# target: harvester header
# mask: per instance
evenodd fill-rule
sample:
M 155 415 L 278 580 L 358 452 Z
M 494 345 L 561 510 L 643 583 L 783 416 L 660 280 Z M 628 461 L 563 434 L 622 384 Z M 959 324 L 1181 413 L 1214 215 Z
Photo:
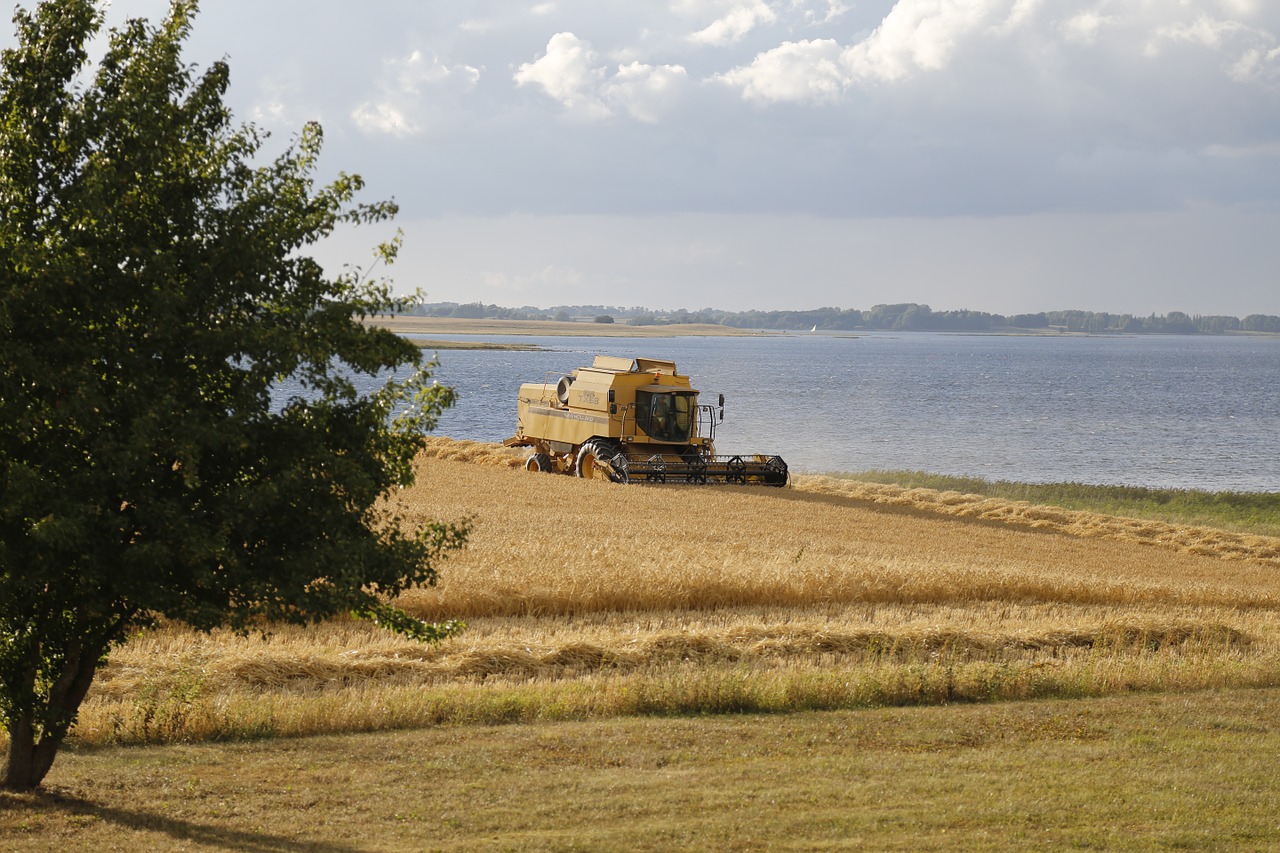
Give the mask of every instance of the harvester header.
M 777 455 L 717 455 L 714 445 L 715 426 L 724 418 L 724 397 L 720 394 L 717 406 L 701 404 L 689 378 L 678 372 L 674 361 L 597 355 L 592 365 L 561 375 L 548 375 L 543 382 L 521 384 L 517 402 L 517 433 L 503 444 L 532 448 L 525 467 L 531 471 L 562 473 L 617 482 L 737 483 L 782 486 L 788 482 L 787 464 Z

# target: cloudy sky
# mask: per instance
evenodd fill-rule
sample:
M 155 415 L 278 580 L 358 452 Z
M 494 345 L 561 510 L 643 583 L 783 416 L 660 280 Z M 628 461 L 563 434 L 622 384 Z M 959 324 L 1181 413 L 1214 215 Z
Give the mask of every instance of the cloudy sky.
M 431 301 L 780 309 L 907 302 L 1008 313 L 1061 308 L 1138 313 L 1280 313 L 1280 1 L 1260 0 L 556 0 L 550 2 L 351 0 L 206 0 L 188 51 L 190 61 L 230 60 L 234 112 L 286 141 L 307 119 L 324 124 L 327 167 L 363 174 L 371 197 L 395 197 L 407 244 L 393 275 L 404 289 L 423 288 Z M 368 246 L 388 235 L 366 232 L 332 241 L 325 258 L 364 261 Z M 108 20 L 163 14 L 163 0 L 114 0 Z

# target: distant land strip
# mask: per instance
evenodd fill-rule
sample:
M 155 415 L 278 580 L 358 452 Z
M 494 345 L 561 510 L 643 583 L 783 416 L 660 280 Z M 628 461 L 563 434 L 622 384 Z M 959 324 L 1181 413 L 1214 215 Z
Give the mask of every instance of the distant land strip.
M 510 308 L 491 304 L 442 302 L 421 304 L 394 318 L 397 322 L 408 317 L 457 320 L 499 324 L 488 328 L 503 334 L 586 334 L 606 336 L 632 336 L 614 329 L 621 326 L 663 335 L 682 334 L 740 334 L 746 331 L 918 331 L 1009 334 L 1152 334 L 1205 335 L 1280 334 L 1280 316 L 1252 313 L 1242 318 L 1225 315 L 1190 315 L 1177 311 L 1146 316 L 1077 310 L 1062 310 L 1006 315 L 967 310 L 934 311 L 927 305 L 908 303 L 874 306 L 867 310 L 830 307 L 792 311 L 730 311 L 708 308 L 695 311 L 597 305 Z M 509 331 L 512 322 L 534 324 L 535 331 Z M 552 331 L 549 323 L 570 324 L 569 331 Z
M 538 346 L 526 344 L 471 342 L 462 343 L 418 337 L 431 335 L 524 336 L 580 336 L 632 338 L 685 336 L 759 336 L 763 332 L 710 324 L 691 324 L 645 327 L 620 324 L 599 324 L 585 322 L 546 320 L 475 319 L 396 315 L 371 317 L 365 321 L 405 336 L 425 349 L 490 349 L 535 350 Z
M 440 350 L 484 350 L 507 351 L 538 351 L 544 349 L 540 345 L 532 344 L 500 343 L 479 341 L 462 341 L 418 339 L 410 337 L 409 342 L 423 349 Z

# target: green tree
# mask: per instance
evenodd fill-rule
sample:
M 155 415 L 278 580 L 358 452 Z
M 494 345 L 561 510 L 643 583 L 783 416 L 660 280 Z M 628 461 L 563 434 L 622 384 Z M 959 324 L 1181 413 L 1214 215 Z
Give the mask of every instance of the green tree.
M 330 277 L 306 252 L 337 227 L 389 220 L 394 204 L 355 202 L 361 179 L 344 175 L 321 187 L 313 180 L 322 133 L 311 125 L 276 159 L 258 163 L 263 133 L 233 123 L 223 101 L 229 69 L 219 62 L 200 74 L 180 59 L 197 3 L 175 0 L 160 26 L 134 20 L 111 32 L 101 62 L 89 63 L 87 47 L 105 23 L 91 0 L 50 0 L 15 14 L 16 46 L 0 54 L 0 720 L 10 736 L 3 786 L 24 790 L 43 781 L 107 652 L 139 629 L 168 618 L 202 629 L 266 630 L 273 622 L 306 623 L 349 612 L 427 641 L 460 627 L 424 624 L 387 603 L 407 587 L 434 582 L 437 561 L 466 540 L 467 521 L 409 532 L 382 496 L 413 481 L 412 460 L 453 392 L 432 384 L 417 347 L 360 320 L 404 306 L 384 280 L 352 268 Z M 361 393 L 353 379 L 398 368 L 405 374 L 376 393 Z M 287 378 L 299 391 L 283 401 L 278 392 Z M 383 261 L 395 257 L 395 241 L 379 248 Z
M 1257 332 L 1265 332 L 1280 333 L 1280 317 L 1272 315 L 1252 314 L 1246 316 L 1242 322 L 1242 329 L 1246 331 Z
M 453 309 L 450 316 L 457 318 L 470 319 L 483 319 L 487 316 L 485 306 L 478 302 L 464 305 L 460 305 Z

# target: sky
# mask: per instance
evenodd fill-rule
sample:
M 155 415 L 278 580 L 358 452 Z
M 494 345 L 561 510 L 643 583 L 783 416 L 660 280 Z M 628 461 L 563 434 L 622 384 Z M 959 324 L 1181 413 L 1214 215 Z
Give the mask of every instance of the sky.
M 1260 0 L 551 0 L 547 2 L 380 0 L 358 4 L 343 0 L 220 0 L 203 4 L 185 58 L 199 66 L 224 57 L 231 66 L 231 109 L 284 144 L 309 120 L 325 129 L 324 168 L 363 175 L 368 199 L 395 198 L 405 246 L 391 273 L 400 291 L 422 290 L 429 301 L 779 310 L 911 302 L 1008 314 L 1068 308 L 1119 313 L 1280 314 L 1280 1 Z M 319 251 L 326 264 L 366 263 L 371 247 L 392 233 L 368 229 L 337 236 Z M 107 22 L 164 15 L 164 0 L 113 0 Z

